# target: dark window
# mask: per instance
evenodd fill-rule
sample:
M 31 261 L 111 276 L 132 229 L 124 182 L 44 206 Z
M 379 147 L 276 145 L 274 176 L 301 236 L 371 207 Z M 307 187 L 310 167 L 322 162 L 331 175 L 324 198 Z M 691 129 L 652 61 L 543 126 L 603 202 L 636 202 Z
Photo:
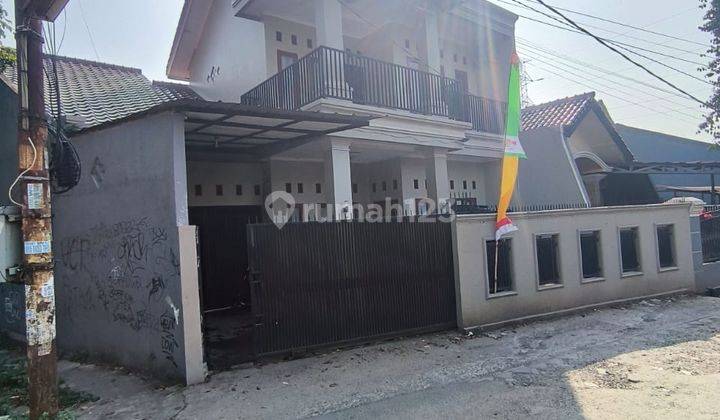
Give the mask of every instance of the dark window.
M 312 49 L 313 47 L 313 40 L 311 39 L 307 39 L 306 44 L 307 44 L 307 48 Z
M 195 196 L 202 196 L 203 192 L 202 189 L 202 185 L 198 184 L 194 186 Z
M 297 193 L 299 194 L 303 194 L 304 192 L 304 187 L 303 183 L 298 183 L 297 186 Z
M 281 42 L 282 42 L 283 36 L 281 32 L 280 31 L 276 31 L 276 41 Z
M 426 178 L 424 181 L 424 185 L 425 189 L 428 189 L 428 181 Z
M 408 49 L 410 48 L 410 42 L 409 40 L 405 40 L 405 48 Z
M 358 192 L 358 185 L 357 183 L 353 183 L 352 186 L 352 192 L 353 194 L 357 194 Z
M 285 191 L 288 193 L 292 193 L 292 184 L 290 183 L 286 183 L 285 186 Z
M 418 190 L 419 188 L 419 181 L 418 179 L 414 179 L 413 183 L 414 185 L 414 189 Z
M 468 189 L 468 184 L 466 180 L 463 180 L 463 189 L 466 190 Z
M 456 54 L 453 55 L 453 60 L 454 62 L 458 62 L 458 55 Z
M 601 246 L 600 231 L 580 232 L 580 241 L 582 264 L 583 279 L 599 278 L 603 277 L 603 270 L 601 260 Z
M 674 243 L 674 225 L 662 225 L 657 227 L 657 231 L 658 253 L 660 268 L 668 268 L 676 266 Z
M 477 189 L 476 182 L 477 181 L 472 181 L 472 189 L 475 190 Z
M 298 43 L 298 39 L 297 35 L 293 35 L 295 34 L 291 35 L 291 41 L 292 45 L 297 45 Z
M 260 196 L 261 194 L 261 189 L 260 185 L 255 185 L 254 188 L 254 193 L 256 196 Z
M 450 189 L 453 190 L 455 189 L 455 185 L 454 180 L 450 180 Z
M 224 194 L 223 185 L 216 185 L 216 195 L 219 196 L 223 196 Z
M 236 195 L 239 196 L 243 195 L 243 190 L 242 185 L 238 184 L 236 186 Z
M 383 181 L 382 184 L 382 189 L 383 191 L 387 191 L 387 185 L 386 181 Z
M 540 235 L 536 236 L 536 253 L 538 272 L 538 280 L 540 286 L 544 286 L 556 284 L 560 284 L 561 282 L 559 267 L 559 235 L 555 234 L 549 235 Z
M 639 255 L 638 236 L 638 230 L 637 226 L 632 228 L 624 228 L 620 230 L 620 245 L 621 249 L 622 273 L 641 272 L 641 267 Z
M 398 180 L 393 180 L 393 190 L 397 190 L 398 188 Z
M 486 242 L 487 274 L 489 294 L 493 294 L 505 292 L 509 292 L 514 290 L 512 275 L 512 239 L 501 239 L 497 248 L 497 263 L 498 261 L 497 279 L 495 275 L 496 247 L 496 241 L 492 240 Z
M 375 193 L 377 192 L 377 185 L 376 183 L 372 183 L 372 192 Z
M 320 183 L 316 183 L 315 185 L 315 189 L 317 194 L 321 194 L 322 192 L 322 187 Z

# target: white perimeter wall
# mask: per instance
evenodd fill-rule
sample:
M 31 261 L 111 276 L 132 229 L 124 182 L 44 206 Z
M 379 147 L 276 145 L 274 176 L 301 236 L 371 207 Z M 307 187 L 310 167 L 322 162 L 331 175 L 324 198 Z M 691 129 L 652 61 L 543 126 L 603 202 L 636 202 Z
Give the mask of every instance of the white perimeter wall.
M 492 297 L 488 296 L 488 281 L 485 242 L 494 238 L 494 216 L 459 216 L 453 228 L 456 264 L 456 277 L 459 327 L 472 328 L 619 300 L 693 289 L 695 281 L 691 248 L 689 210 L 687 206 L 652 205 L 644 206 L 610 207 L 575 210 L 528 213 L 510 215 L 520 230 L 508 236 L 512 239 L 512 262 L 515 293 Z M 539 290 L 536 269 L 534 234 L 558 233 L 562 287 Z M 583 282 L 580 261 L 579 230 L 601 230 L 601 255 L 604 277 L 601 281 Z M 618 227 L 638 226 L 639 230 L 639 243 L 642 274 L 626 277 L 621 276 Z M 677 269 L 660 271 L 657 259 L 656 224 L 673 224 Z

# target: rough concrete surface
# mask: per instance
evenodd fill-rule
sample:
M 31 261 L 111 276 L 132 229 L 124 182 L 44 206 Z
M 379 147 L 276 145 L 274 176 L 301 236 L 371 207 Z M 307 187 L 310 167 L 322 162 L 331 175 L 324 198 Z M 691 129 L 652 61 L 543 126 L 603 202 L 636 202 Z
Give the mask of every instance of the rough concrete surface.
M 211 376 L 206 384 L 185 388 L 155 388 L 133 376 L 96 367 L 64 363 L 62 375 L 69 386 L 94 393 L 102 399 L 79 409 L 80 418 L 216 419 L 321 417 L 326 418 L 621 418 L 720 418 L 720 411 L 720 298 L 686 296 L 658 299 L 494 331 L 469 337 L 453 332 L 415 337 L 327 353 L 297 360 L 236 369 Z

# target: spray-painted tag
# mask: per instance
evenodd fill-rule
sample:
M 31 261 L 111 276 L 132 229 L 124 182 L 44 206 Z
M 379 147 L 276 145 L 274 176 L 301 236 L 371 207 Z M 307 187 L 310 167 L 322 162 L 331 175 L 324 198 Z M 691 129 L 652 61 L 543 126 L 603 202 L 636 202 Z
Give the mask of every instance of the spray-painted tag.
M 51 252 L 51 241 L 26 241 L 24 244 L 24 254 L 29 255 L 46 254 Z
M 40 209 L 44 207 L 44 197 L 43 184 L 39 183 L 27 183 L 27 192 L 28 208 L 32 210 L 33 209 Z

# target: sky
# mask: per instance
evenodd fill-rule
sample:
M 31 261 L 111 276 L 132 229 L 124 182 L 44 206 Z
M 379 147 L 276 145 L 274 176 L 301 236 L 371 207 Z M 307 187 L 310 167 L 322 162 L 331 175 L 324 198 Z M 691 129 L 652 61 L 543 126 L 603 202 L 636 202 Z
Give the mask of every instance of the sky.
M 689 99 L 602 46 L 586 35 L 576 34 L 531 21 L 524 17 L 550 21 L 547 17 L 517 5 L 514 0 L 489 0 L 494 3 L 522 16 L 517 23 L 516 32 L 519 52 L 528 76 L 528 97 L 536 104 L 589 91 L 597 91 L 597 98 L 603 100 L 615 122 L 700 140 L 710 140 L 709 135 L 696 133 L 703 113 L 699 104 Z M 165 67 L 184 0 L 70 0 L 67 9 L 55 24 L 58 39 L 65 35 L 59 54 L 140 68 L 149 79 L 166 80 Z M 706 62 L 700 55 L 709 43 L 710 36 L 698 30 L 703 14 L 698 7 L 699 0 L 547 0 L 552 5 L 628 24 L 683 39 L 679 40 L 639 31 L 574 14 L 566 14 L 598 36 L 667 55 L 637 51 L 664 64 L 703 79 L 697 65 L 689 62 Z M 654 72 L 703 101 L 710 97 L 712 90 L 710 85 L 643 58 L 631 55 Z M 550 13 L 534 0 L 517 0 L 535 8 Z M 12 0 L 0 0 L 13 16 Z M 13 45 L 14 41 L 4 38 L 3 45 Z

